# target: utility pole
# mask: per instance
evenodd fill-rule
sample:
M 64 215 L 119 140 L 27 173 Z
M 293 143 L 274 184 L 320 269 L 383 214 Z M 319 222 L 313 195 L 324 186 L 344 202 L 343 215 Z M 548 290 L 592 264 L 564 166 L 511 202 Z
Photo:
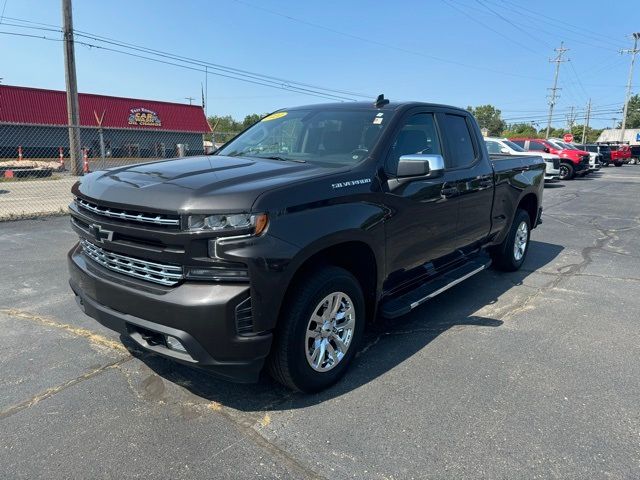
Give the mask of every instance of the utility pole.
M 571 134 L 572 128 L 575 122 L 574 111 L 574 106 L 571 106 L 570 109 L 571 109 L 569 114 L 567 116 L 567 122 L 568 130 Z
M 558 53 L 555 59 L 549 59 L 549 62 L 556 64 L 553 87 L 551 89 L 550 87 L 551 93 L 549 104 L 549 111 L 548 120 L 545 139 L 549 137 L 552 119 L 553 111 L 558 96 L 556 91 L 561 89 L 557 87 L 560 64 L 566 62 L 568 60 L 563 60 L 562 57 L 565 52 L 569 50 L 563 47 L 563 42 L 561 42 L 560 47 L 553 50 Z
M 628 79 L 626 90 L 625 102 L 624 104 L 620 138 L 621 144 L 624 140 L 624 137 L 626 125 L 626 120 L 629 100 L 631 95 L 631 90 L 635 57 L 638 52 L 640 52 L 640 49 L 638 49 L 638 41 L 640 38 L 640 32 L 635 32 L 637 33 L 633 33 L 634 43 L 633 49 L 625 49 L 620 51 L 621 55 L 625 53 L 631 54 L 631 60 Z
M 591 106 L 591 98 L 589 98 L 588 105 L 587 104 L 586 119 L 585 123 L 583 126 L 582 139 L 581 143 L 585 145 L 586 135 L 586 130 L 588 126 L 590 120 Z
M 83 171 L 82 162 L 81 145 L 79 119 L 79 107 L 75 61 L 72 10 L 71 0 L 62 0 L 63 31 L 64 43 L 64 51 L 65 73 L 69 140 L 72 171 L 74 175 L 81 175 Z
M 183 97 L 189 101 L 189 105 L 192 105 L 192 101 L 196 99 L 193 97 Z

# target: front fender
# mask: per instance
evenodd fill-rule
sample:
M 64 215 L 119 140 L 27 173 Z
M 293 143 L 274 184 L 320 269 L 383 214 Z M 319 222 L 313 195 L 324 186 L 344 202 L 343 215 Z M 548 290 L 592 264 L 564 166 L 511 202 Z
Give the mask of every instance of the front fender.
M 348 242 L 360 242 L 368 246 L 372 251 L 376 260 L 376 291 L 379 293 L 384 272 L 384 234 L 383 221 L 387 213 L 383 206 L 362 202 L 355 203 L 327 205 L 296 212 L 288 212 L 276 215 L 271 219 L 267 233 L 262 237 L 227 243 L 220 256 L 228 260 L 241 261 L 249 265 L 251 284 L 251 291 L 255 330 L 263 331 L 275 328 L 282 303 L 295 275 L 304 264 L 315 255 L 328 248 Z

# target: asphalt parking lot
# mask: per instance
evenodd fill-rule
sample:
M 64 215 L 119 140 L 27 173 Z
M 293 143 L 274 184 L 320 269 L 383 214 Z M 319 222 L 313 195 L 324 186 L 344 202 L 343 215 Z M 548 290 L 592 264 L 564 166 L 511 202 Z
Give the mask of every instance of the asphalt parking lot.
M 79 312 L 67 283 L 66 252 L 76 240 L 65 216 L 0 223 L 1 286 L 0 291 L 0 478 L 6 478 L 280 478 L 355 478 L 378 479 L 438 478 L 640 478 L 640 167 L 624 166 L 544 189 L 544 222 L 534 233 L 524 269 L 511 275 L 488 270 L 459 285 L 400 320 L 373 325 L 351 371 L 336 387 L 317 395 L 292 394 L 266 378 L 256 385 L 229 384 L 142 352 Z

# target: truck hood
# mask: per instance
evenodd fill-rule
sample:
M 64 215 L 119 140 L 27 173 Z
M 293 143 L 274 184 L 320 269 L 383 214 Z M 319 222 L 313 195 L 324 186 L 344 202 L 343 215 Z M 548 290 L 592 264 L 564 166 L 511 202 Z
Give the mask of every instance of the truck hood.
M 321 167 L 311 164 L 246 157 L 213 156 L 183 157 L 182 158 L 134 165 L 92 173 L 82 178 L 72 189 L 74 194 L 92 199 L 108 206 L 127 208 L 138 207 L 155 212 L 188 212 L 205 213 L 249 211 L 257 197 L 263 192 L 278 187 L 336 173 L 343 169 Z

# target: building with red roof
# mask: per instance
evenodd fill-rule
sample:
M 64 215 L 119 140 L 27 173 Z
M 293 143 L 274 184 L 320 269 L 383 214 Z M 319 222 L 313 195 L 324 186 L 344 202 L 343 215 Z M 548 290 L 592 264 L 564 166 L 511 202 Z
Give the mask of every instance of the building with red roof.
M 203 153 L 203 135 L 212 131 L 201 106 L 149 100 L 79 93 L 79 106 L 82 147 L 87 148 L 91 157 L 101 156 L 101 146 L 106 157 L 125 157 L 158 158 Z M 0 85 L 0 157 L 8 158 L 15 157 L 17 147 L 21 150 L 25 158 L 57 157 L 60 146 L 67 151 L 69 144 L 67 122 L 66 92 L 18 86 Z

